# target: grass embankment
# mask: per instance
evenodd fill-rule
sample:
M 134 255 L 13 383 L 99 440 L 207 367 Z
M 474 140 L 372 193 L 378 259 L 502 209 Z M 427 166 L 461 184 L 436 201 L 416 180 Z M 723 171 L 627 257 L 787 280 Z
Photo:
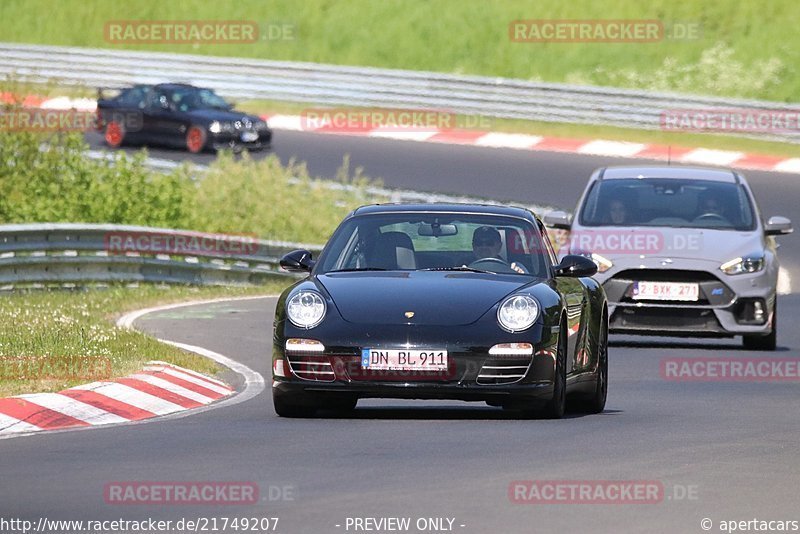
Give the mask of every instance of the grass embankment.
M 160 304 L 201 299 L 278 293 L 289 282 L 283 279 L 259 287 L 207 288 L 143 286 L 138 288 L 115 287 L 88 291 L 42 291 L 7 294 L 0 297 L 0 397 L 24 393 L 58 391 L 72 386 L 106 378 L 122 376 L 139 370 L 148 360 L 161 360 L 212 375 L 222 370 L 213 361 L 158 342 L 153 338 L 141 333 L 117 328 L 113 320 L 124 312 Z
M 132 157 L 117 151 L 112 160 L 94 160 L 86 157 L 87 145 L 79 134 L 51 137 L 49 144 L 42 146 L 42 137 L 34 134 L 0 132 L 0 223 L 70 222 L 129 224 L 222 233 L 254 235 L 263 238 L 322 244 L 347 212 L 360 205 L 383 200 L 366 193 L 365 188 L 371 182 L 362 176 L 360 169 L 351 170 L 346 158 L 338 174 L 338 181 L 353 186 L 347 190 L 334 190 L 329 187 L 330 182 L 311 177 L 304 164 L 290 163 L 284 167 L 275 155 L 255 161 L 246 156 L 238 157 L 223 153 L 203 174 L 193 173 L 188 165 L 165 174 L 150 171 L 145 165 L 146 151 Z
M 794 0 L 757 1 L 722 0 L 717 2 L 657 0 L 647 2 L 620 0 L 612 3 L 583 0 L 572 2 L 486 2 L 482 0 L 379 0 L 305 0 L 243 0 L 233 3 L 211 3 L 200 0 L 166 4 L 157 0 L 143 0 L 121 4 L 90 0 L 6 0 L 0 4 L 0 20 L 13 22 L 0 27 L 0 41 L 165 51 L 170 52 L 318 62 L 510 77 L 515 78 L 676 91 L 712 95 L 748 97 L 779 101 L 796 101 L 800 90 L 800 78 L 796 72 L 800 59 L 796 22 L 800 8 Z M 699 30 L 696 38 L 640 43 L 540 43 L 512 42 L 509 37 L 509 23 L 523 19 L 643 19 L 660 21 L 669 29 L 678 25 Z M 107 22 L 122 20 L 243 20 L 256 22 L 265 36 L 269 27 L 291 26 L 293 31 L 253 42 L 181 44 L 110 43 L 104 33 Z
M 344 166 L 339 174 L 340 180 L 352 186 L 349 191 L 330 190 L 322 181 L 312 178 L 302 164 L 281 165 L 275 156 L 258 161 L 224 155 L 200 175 L 186 166 L 167 174 L 152 172 L 144 166 L 144 153 L 131 158 L 120 152 L 110 162 L 86 158 L 87 145 L 78 133 L 45 136 L 28 133 L 0 132 L 0 224 L 40 222 L 75 222 L 133 224 L 213 232 L 254 235 L 265 238 L 322 243 L 347 212 L 359 204 L 381 200 L 365 194 L 366 179 Z M 0 295 L 0 397 L 20 393 L 57 390 L 102 378 L 124 375 L 140 368 L 144 362 L 157 358 L 213 375 L 219 369 L 210 361 L 161 344 L 143 334 L 116 329 L 112 319 L 122 312 L 161 303 L 226 296 L 277 293 L 290 282 L 282 277 L 263 286 L 244 288 L 143 287 L 139 288 L 116 287 L 86 291 L 45 290 L 25 292 L 6 292 Z

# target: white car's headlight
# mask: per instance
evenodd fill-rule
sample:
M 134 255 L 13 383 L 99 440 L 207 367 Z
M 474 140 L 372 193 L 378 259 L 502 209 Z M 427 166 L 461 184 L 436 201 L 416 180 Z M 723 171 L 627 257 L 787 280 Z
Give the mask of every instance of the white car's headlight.
M 525 295 L 513 295 L 502 302 L 498 309 L 497 316 L 498 321 L 501 327 L 510 332 L 516 332 L 524 330 L 532 326 L 538 318 L 539 312 L 539 306 L 536 300 L 529 296 Z
M 300 328 L 310 329 L 318 325 L 324 318 L 326 311 L 325 299 L 316 291 L 299 291 L 289 299 L 286 305 L 287 315 L 290 321 L 296 326 Z
M 755 255 L 747 257 L 739 257 L 729 261 L 721 265 L 720 268 L 725 274 L 732 275 L 757 272 L 763 270 L 765 263 L 765 259 L 763 255 Z

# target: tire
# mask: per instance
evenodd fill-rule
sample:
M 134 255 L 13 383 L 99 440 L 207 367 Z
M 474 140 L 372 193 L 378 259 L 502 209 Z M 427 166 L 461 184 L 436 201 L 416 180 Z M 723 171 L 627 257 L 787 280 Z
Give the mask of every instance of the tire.
M 607 399 L 608 377 L 608 324 L 604 315 L 599 338 L 597 350 L 598 363 L 596 376 L 595 391 L 592 396 L 578 404 L 578 409 L 583 412 L 595 414 L 603 412 Z
M 297 401 L 303 398 L 296 395 L 289 396 L 273 393 L 273 405 L 277 416 L 289 418 L 305 418 L 314 416 L 316 412 L 316 407 L 310 401 L 302 402 Z
M 777 298 L 776 298 L 773 309 L 772 327 L 770 333 L 766 335 L 743 335 L 743 347 L 748 350 L 772 351 L 776 350 L 777 344 Z
M 108 146 L 115 148 L 119 148 L 124 143 L 125 137 L 125 128 L 123 123 L 115 120 L 110 120 L 105 128 L 104 135 L 104 139 Z
M 201 153 L 205 148 L 207 137 L 207 135 L 204 129 L 198 126 L 192 126 L 187 130 L 186 139 L 186 147 L 189 152 L 194 154 Z
M 541 413 L 544 418 L 551 419 L 561 419 L 566 411 L 566 375 L 567 331 L 566 323 L 562 321 L 559 331 L 559 342 L 557 350 L 553 393 L 552 397 L 545 406 Z

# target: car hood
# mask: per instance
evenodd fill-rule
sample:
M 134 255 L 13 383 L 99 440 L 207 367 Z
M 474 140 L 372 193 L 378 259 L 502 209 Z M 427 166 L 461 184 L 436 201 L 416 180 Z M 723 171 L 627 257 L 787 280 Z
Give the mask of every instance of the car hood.
M 740 231 L 687 228 L 645 227 L 617 228 L 605 227 L 603 228 L 583 228 L 578 231 L 573 241 L 572 251 L 577 252 L 586 251 L 595 252 L 614 262 L 618 260 L 657 259 L 673 259 L 709 261 L 721 264 L 734 258 L 763 251 L 765 246 L 762 236 L 758 231 Z
M 188 115 L 199 119 L 203 119 L 209 121 L 228 121 L 230 122 L 246 118 L 252 122 L 261 121 L 259 117 L 234 110 L 228 111 L 217 109 L 200 109 L 187 112 Z
M 465 272 L 403 271 L 384 272 L 357 272 L 324 274 L 317 277 L 320 284 L 326 289 L 344 320 L 356 324 L 418 324 L 448 326 L 467 325 L 475 322 L 505 296 L 526 285 L 536 283 L 537 279 L 521 275 L 489 274 Z M 408 312 L 415 313 L 410 319 L 404 315 Z

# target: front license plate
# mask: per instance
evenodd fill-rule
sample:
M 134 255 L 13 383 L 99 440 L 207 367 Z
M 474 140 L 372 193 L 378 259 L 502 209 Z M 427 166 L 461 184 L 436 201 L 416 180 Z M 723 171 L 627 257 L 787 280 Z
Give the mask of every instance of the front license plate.
M 655 282 L 638 281 L 634 283 L 632 298 L 640 300 L 690 301 L 697 301 L 699 298 L 699 284 L 695 283 Z
M 448 354 L 446 350 L 419 350 L 403 349 L 399 350 L 391 349 L 374 349 L 364 348 L 362 352 L 361 365 L 363 369 L 377 370 L 426 371 L 440 371 L 448 369 Z
M 242 132 L 241 137 L 242 142 L 254 142 L 258 140 L 258 133 L 256 132 L 251 132 L 245 131 L 247 132 Z

